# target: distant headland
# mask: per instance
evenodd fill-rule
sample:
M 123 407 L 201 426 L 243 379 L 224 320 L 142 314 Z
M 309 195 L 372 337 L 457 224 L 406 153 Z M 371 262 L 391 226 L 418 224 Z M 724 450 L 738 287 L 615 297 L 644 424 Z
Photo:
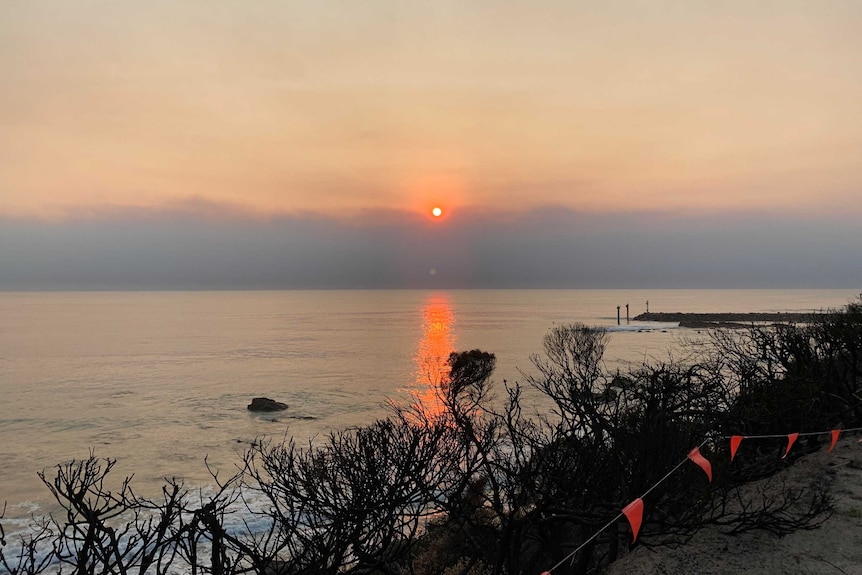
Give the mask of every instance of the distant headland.
M 822 314 L 793 312 L 764 312 L 742 313 L 691 313 L 673 312 L 669 313 L 655 312 L 646 312 L 634 317 L 633 321 L 665 322 L 663 323 L 678 322 L 680 327 L 691 328 L 705 328 L 724 327 L 731 328 L 746 327 L 755 322 L 761 323 L 765 322 L 780 323 L 802 323 L 810 321 L 816 314 L 819 318 L 830 314 L 826 313 Z

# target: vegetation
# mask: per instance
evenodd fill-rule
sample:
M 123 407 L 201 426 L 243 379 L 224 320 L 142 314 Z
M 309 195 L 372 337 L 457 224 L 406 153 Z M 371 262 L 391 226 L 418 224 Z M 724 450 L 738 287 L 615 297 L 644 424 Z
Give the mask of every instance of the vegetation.
M 7 542 L 0 520 L 0 565 L 13 575 L 59 571 L 63 573 L 322 574 L 437 575 L 536 574 L 551 568 L 616 515 L 623 506 L 655 484 L 697 444 L 713 462 L 716 481 L 708 485 L 699 470 L 684 468 L 651 492 L 638 545 L 658 545 L 683 541 L 706 523 L 721 525 L 730 533 L 759 528 L 780 534 L 814 526 L 830 512 L 828 493 L 822 485 L 801 492 L 785 486 L 760 491 L 746 500 L 738 486 L 768 477 L 789 461 L 780 459 L 782 443 L 744 442 L 734 463 L 730 463 L 722 437 L 733 434 L 772 434 L 858 426 L 862 421 L 862 299 L 837 314 L 814 316 L 807 323 L 749 327 L 742 331 L 713 331 L 707 340 L 690 344 L 686 358 L 636 366 L 624 372 L 608 372 L 602 361 L 608 334 L 582 325 L 556 326 L 545 338 L 543 355 L 534 357 L 535 373 L 525 374 L 523 384 L 503 385 L 499 398 L 491 381 L 495 355 L 477 350 L 451 354 L 448 377 L 436 387 L 440 410 L 421 405 L 393 406 L 391 415 L 366 427 L 336 432 L 314 445 L 261 441 L 246 452 L 238 473 L 226 479 L 214 474 L 215 492 L 195 495 L 179 482 L 168 480 L 156 500 L 136 496 L 127 477 L 115 491 L 106 486 L 114 461 L 90 456 L 39 475 L 65 513 L 34 523 L 29 534 Z M 597 537 L 555 573 L 595 573 L 628 549 L 631 534 L 623 522 Z M 530 413 L 525 393 L 539 396 L 543 409 Z M 795 452 L 818 447 L 811 442 Z

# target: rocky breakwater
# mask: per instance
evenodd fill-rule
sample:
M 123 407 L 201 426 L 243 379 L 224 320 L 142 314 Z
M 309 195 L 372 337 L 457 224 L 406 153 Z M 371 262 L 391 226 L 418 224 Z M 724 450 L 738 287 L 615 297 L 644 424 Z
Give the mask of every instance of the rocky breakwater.
M 633 321 L 666 322 L 677 322 L 680 327 L 691 328 L 740 328 L 749 326 L 755 323 L 810 323 L 814 317 L 823 317 L 830 314 L 824 314 L 789 312 L 719 313 L 647 312 L 634 317 Z

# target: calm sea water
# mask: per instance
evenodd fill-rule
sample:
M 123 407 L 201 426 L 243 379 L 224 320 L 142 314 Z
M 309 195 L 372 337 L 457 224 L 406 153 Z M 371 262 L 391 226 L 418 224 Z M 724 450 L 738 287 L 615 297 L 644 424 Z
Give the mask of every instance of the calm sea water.
M 293 436 L 304 439 L 336 428 L 367 423 L 384 414 L 386 398 L 402 400 L 427 391 L 427 383 L 450 351 L 480 348 L 498 355 L 497 381 L 522 379 L 518 369 L 530 371 L 530 355 L 541 351 L 542 337 L 553 325 L 577 321 L 616 329 L 616 306 L 629 303 L 632 317 L 644 310 L 648 299 L 651 311 L 804 311 L 843 306 L 857 294 L 852 290 L 561 290 L 469 290 L 440 292 L 400 291 L 0 293 L 0 507 L 7 500 L 11 516 L 45 508 L 49 494 L 35 472 L 89 453 L 119 459 L 117 474 L 135 474 L 134 484 L 142 491 L 156 488 L 165 476 L 183 477 L 191 486 L 211 483 L 203 457 L 214 468 L 231 474 L 240 454 L 257 436 Z M 612 334 L 607 356 L 610 366 L 651 357 L 665 357 L 683 330 L 661 325 L 643 333 L 623 327 Z M 289 410 L 275 414 L 252 414 L 245 409 L 251 398 L 263 395 L 288 403 Z

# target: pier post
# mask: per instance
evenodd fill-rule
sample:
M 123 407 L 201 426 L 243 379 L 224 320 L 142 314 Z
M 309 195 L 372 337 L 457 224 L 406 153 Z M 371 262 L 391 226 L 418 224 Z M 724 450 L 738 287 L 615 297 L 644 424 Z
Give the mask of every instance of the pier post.
M 620 325 L 620 312 L 621 306 L 618 305 L 617 308 L 617 325 Z

